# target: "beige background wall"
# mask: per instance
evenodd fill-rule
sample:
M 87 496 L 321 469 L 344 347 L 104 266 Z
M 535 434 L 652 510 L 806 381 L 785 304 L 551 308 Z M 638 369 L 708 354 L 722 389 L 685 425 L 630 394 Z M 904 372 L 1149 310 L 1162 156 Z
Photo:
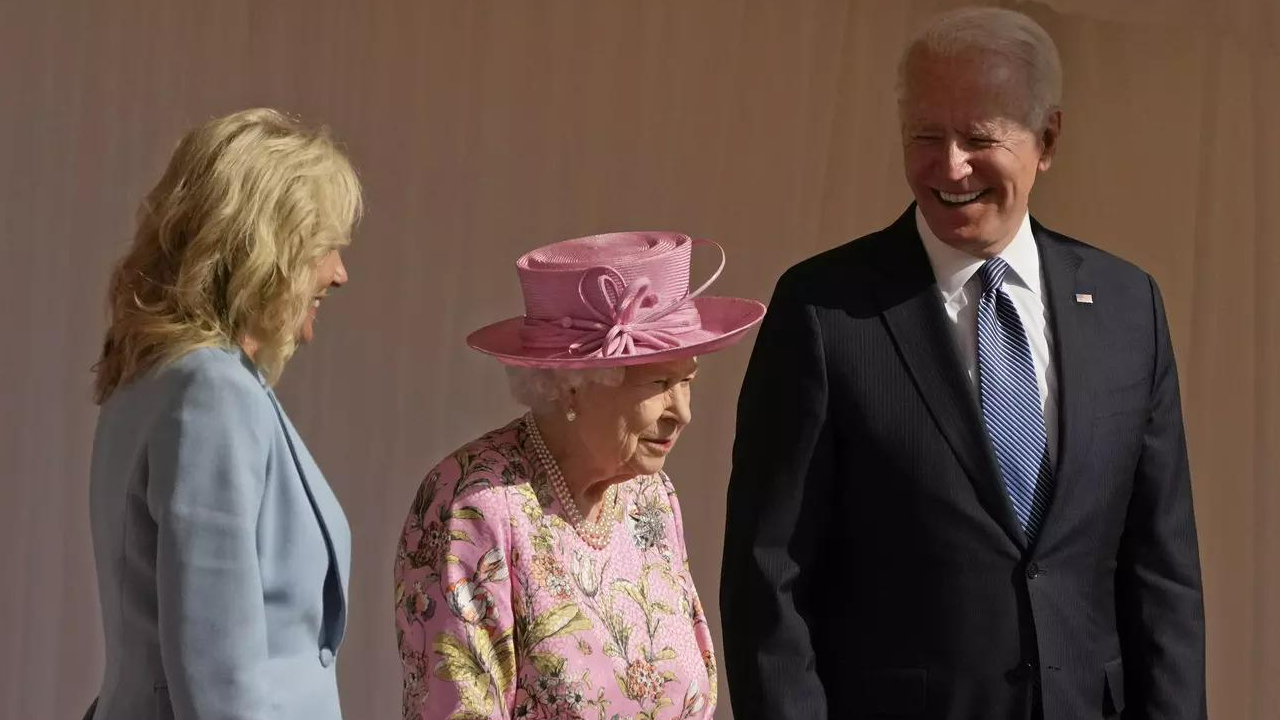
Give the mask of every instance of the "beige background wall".
M 108 268 L 129 236 L 133 210 L 187 125 L 249 105 L 272 105 L 330 125 L 346 141 L 367 185 L 368 214 L 347 260 L 354 281 L 324 308 L 316 343 L 301 353 L 284 378 L 281 395 L 349 512 L 355 543 L 352 616 L 339 670 L 346 714 L 356 720 L 396 717 L 400 700 L 390 601 L 392 555 L 402 519 L 420 476 L 445 452 L 516 414 L 498 366 L 462 347 L 465 331 L 520 307 L 512 262 L 520 251 L 554 239 L 616 229 L 677 229 L 717 239 L 729 249 L 729 265 L 717 291 L 767 299 L 775 278 L 789 263 L 887 224 L 907 203 L 893 113 L 893 67 L 904 36 L 923 16 L 957 2 L 748 0 L 492 2 L 190 1 L 5 2 L 0 23 L 0 517 L 0 719 L 78 718 L 101 678 L 102 654 L 86 508 L 86 472 L 95 413 L 87 388 L 104 321 L 102 302 Z M 1037 189 L 1032 207 L 1045 223 L 1141 263 L 1161 281 L 1169 305 L 1185 393 L 1206 584 L 1212 715 L 1225 720 L 1272 720 L 1280 715 L 1280 472 L 1280 332 L 1280 248 L 1280 14 L 1274 0 L 1055 1 L 1019 4 L 1048 27 L 1065 56 L 1067 113 L 1060 161 Z M 695 402 L 695 421 L 671 464 L 685 507 L 694 572 L 713 622 L 734 399 L 750 344 L 706 360 Z

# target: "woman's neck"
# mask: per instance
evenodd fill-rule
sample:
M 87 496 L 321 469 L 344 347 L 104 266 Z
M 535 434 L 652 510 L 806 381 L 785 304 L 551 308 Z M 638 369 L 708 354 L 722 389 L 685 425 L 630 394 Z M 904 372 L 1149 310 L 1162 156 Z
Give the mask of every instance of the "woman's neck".
M 610 486 L 630 479 L 631 475 L 617 472 L 619 468 L 603 469 L 586 452 L 577 429 L 561 415 L 553 411 L 548 413 L 535 412 L 534 417 L 539 432 L 558 467 L 579 512 L 586 520 L 593 521 L 598 518 L 606 491 Z
M 246 335 L 247 336 L 242 337 L 239 343 L 241 348 L 250 359 L 256 362 L 256 355 L 259 349 L 260 345 L 256 339 Z

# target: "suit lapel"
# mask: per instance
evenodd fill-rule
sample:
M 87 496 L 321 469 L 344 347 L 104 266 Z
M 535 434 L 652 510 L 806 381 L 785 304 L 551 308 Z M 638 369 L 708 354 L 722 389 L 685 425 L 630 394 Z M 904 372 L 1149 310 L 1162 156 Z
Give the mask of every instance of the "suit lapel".
M 1078 478 L 1079 461 L 1087 456 L 1092 439 L 1096 378 L 1090 358 L 1094 337 L 1090 315 L 1097 311 L 1094 304 L 1077 302 L 1077 293 L 1092 293 L 1087 270 L 1080 255 L 1065 242 L 1032 220 L 1033 230 L 1040 251 L 1055 348 L 1054 359 L 1058 378 L 1059 432 L 1059 450 L 1054 479 L 1054 493 L 1040 534 L 1043 538 L 1070 497 L 1071 488 Z
M 932 416 L 973 485 L 981 503 L 1017 546 L 1025 547 L 1025 539 L 1000 478 L 979 411 L 958 355 L 932 269 L 914 224 L 913 204 L 891 228 L 881 256 L 882 281 L 879 294 L 884 305 L 884 318 L 892 337 Z

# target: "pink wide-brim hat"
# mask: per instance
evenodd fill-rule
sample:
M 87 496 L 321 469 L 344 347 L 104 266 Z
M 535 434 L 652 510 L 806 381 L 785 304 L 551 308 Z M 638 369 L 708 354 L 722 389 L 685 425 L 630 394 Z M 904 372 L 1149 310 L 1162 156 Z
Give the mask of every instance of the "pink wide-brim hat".
M 755 300 L 727 297 L 704 297 L 700 294 L 719 276 L 724 266 L 724 250 L 716 243 L 673 232 L 620 232 L 570 239 L 537 248 L 517 259 L 517 272 L 524 296 L 525 314 L 488 325 L 468 335 L 467 345 L 512 366 L 570 369 L 656 363 L 713 352 L 737 342 L 765 313 L 765 305 Z M 711 246 L 721 253 L 719 269 L 696 290 L 689 292 L 692 251 L 695 246 Z

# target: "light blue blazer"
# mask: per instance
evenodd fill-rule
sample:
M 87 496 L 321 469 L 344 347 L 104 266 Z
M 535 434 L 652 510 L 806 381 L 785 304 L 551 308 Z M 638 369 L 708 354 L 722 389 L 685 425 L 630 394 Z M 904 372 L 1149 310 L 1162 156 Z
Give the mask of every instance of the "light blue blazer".
M 106 647 L 106 669 L 94 720 L 337 720 L 341 717 L 334 663 L 344 633 L 350 558 L 350 530 L 337 500 L 273 394 L 249 359 L 238 350 L 200 349 L 117 390 L 102 407 L 97 425 L 91 468 L 91 522 Z

